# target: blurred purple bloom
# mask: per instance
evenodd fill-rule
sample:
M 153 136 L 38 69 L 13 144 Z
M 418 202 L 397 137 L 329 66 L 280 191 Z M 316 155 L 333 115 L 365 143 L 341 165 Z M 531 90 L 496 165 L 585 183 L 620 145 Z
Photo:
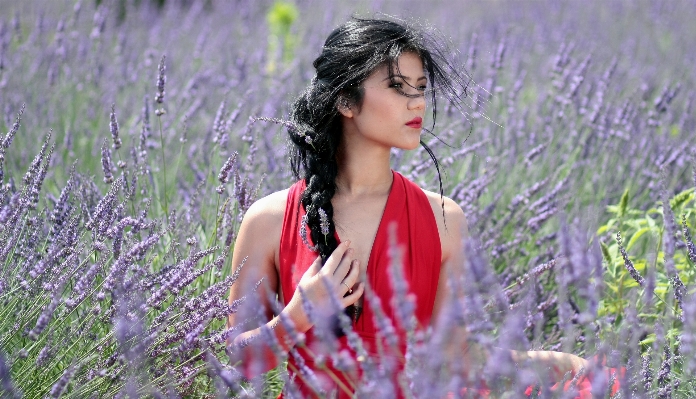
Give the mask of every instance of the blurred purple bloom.
M 112 137 L 113 143 L 113 148 L 117 150 L 121 147 L 122 143 L 119 134 L 119 127 L 116 116 L 115 109 L 115 104 L 112 104 L 110 116 L 110 132 Z
M 641 286 L 645 285 L 645 281 L 643 278 L 635 268 L 633 264 L 628 257 L 628 255 L 625 250 L 622 244 L 622 240 L 620 232 L 618 232 L 616 238 L 618 244 L 619 250 L 623 258 L 625 267 L 629 272 L 632 278 Z
M 166 76 L 166 69 L 165 62 L 167 56 L 163 55 L 160 62 L 158 66 L 158 75 L 156 84 L 157 90 L 155 97 L 155 102 L 161 105 L 164 101 L 165 92 Z

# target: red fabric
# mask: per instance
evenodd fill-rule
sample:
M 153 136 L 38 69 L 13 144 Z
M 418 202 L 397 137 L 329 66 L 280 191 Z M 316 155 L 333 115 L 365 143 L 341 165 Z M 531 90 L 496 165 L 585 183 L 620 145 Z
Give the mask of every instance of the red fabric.
M 369 284 L 380 299 L 384 312 L 398 329 L 391 303 L 392 291 L 388 268 L 390 262 L 388 228 L 394 221 L 397 226 L 397 239 L 403 251 L 403 271 L 416 305 L 415 314 L 421 328 L 429 325 L 439 278 L 441 262 L 441 245 L 435 219 L 429 201 L 420 188 L 397 172 L 393 172 L 394 180 L 369 258 L 367 273 Z M 280 241 L 280 283 L 286 306 L 290 300 L 302 275 L 318 256 L 301 241 L 299 233 L 301 219 L 305 212 L 299 201 L 306 184 L 303 180 L 290 187 Z M 332 372 L 345 385 L 349 387 L 356 385 L 360 378 L 357 372 L 347 375 L 338 371 L 328 359 L 326 366 L 330 372 L 323 371 L 316 366 L 311 355 L 301 347 L 297 349 L 307 366 L 321 379 L 323 386 L 327 391 L 337 390 L 339 398 L 349 398 L 328 375 Z M 377 330 L 370 305 L 366 299 L 362 316 L 353 327 L 370 353 L 377 357 Z M 575 388 L 579 391 L 576 399 L 591 398 L 591 386 L 592 376 L 585 376 L 578 381 Z M 307 384 L 299 376 L 294 380 L 305 397 L 315 397 Z M 318 342 L 310 329 L 306 335 L 306 345 L 311 348 Z M 619 380 L 626 371 L 622 367 L 612 386 L 612 395 L 619 390 Z M 292 376 L 299 364 L 290 356 L 288 373 Z M 339 339 L 340 350 L 346 350 L 350 353 L 345 337 Z M 490 390 L 485 388 L 477 390 L 480 397 L 489 398 Z M 405 354 L 405 343 L 403 331 L 399 331 L 401 337 L 400 352 Z M 617 369 L 606 369 L 608 382 L 610 373 L 617 373 Z M 571 380 L 563 385 L 564 390 L 570 389 Z M 528 387 L 525 394 L 530 397 L 533 387 Z M 557 384 L 552 387 L 552 391 L 560 388 Z M 388 344 L 381 342 L 382 346 L 386 348 Z
M 615 395 L 620 390 L 620 380 L 625 377 L 626 369 L 624 366 L 619 368 L 602 368 L 601 371 L 604 375 L 607 385 L 611 380 L 613 375 L 614 380 L 611 387 L 611 396 Z M 576 380 L 575 387 L 579 394 L 573 399 L 592 399 L 592 381 L 594 377 L 593 373 L 589 373 Z M 563 383 L 563 391 L 568 391 L 573 383 L 572 379 Z M 551 391 L 556 391 L 560 386 L 560 382 L 550 387 Z M 528 387 L 525 393 L 527 396 L 531 396 L 533 387 Z M 606 363 L 606 359 L 602 358 L 600 363 L 604 366 Z M 593 361 L 599 361 L 600 359 L 595 356 Z
M 392 172 L 394 179 L 370 254 L 367 270 L 367 279 L 375 294 L 379 297 L 384 312 L 399 331 L 391 304 L 392 290 L 389 274 L 389 226 L 394 223 L 397 227 L 397 242 L 402 250 L 403 273 L 409 284 L 409 290 L 415 301 L 415 315 L 421 328 L 429 325 L 438 284 L 441 264 L 441 246 L 436 221 L 428 199 L 420 188 L 397 172 Z M 280 243 L 279 266 L 280 283 L 286 305 L 290 300 L 302 275 L 318 256 L 302 242 L 299 234 L 301 218 L 306 212 L 300 204 L 300 197 L 306 186 L 304 179 L 294 184 L 289 190 Z M 366 298 L 363 307 L 363 314 L 353 327 L 370 354 L 377 355 L 377 329 L 371 307 Z M 302 348 L 297 348 L 307 365 L 315 372 L 328 390 L 337 389 L 335 382 L 328 377 L 329 373 L 317 368 L 311 356 Z M 357 371 L 349 376 L 337 371 L 329 360 L 326 365 L 346 386 L 355 386 L 360 379 Z M 295 380 L 303 394 L 310 398 L 311 390 L 298 376 Z M 306 335 L 307 346 L 311 348 L 317 342 L 310 328 Z M 348 348 L 345 336 L 339 340 L 340 350 L 346 350 L 354 356 Z M 296 361 L 290 356 L 288 370 L 291 374 L 298 366 Z M 405 342 L 403 330 L 398 332 L 401 337 L 400 352 L 405 354 Z M 339 398 L 350 397 L 338 388 Z M 308 228 L 308 240 L 312 244 Z
M 592 374 L 588 374 L 576 380 L 575 387 L 578 393 L 574 399 L 592 399 L 592 381 L 594 377 Z M 614 380 L 611 387 L 611 396 L 616 395 L 620 388 L 620 379 L 624 378 L 626 370 L 624 366 L 618 370 L 614 368 L 604 369 L 601 371 L 605 374 L 605 378 L 607 385 L 613 376 Z M 567 391 L 571 389 L 573 381 L 569 380 L 563 384 L 563 391 Z M 529 386 L 525 392 L 526 396 L 531 396 L 533 392 L 533 387 Z M 558 383 L 549 388 L 552 392 L 557 391 L 560 387 L 560 383 Z
M 574 382 L 574 388 L 578 394 L 572 399 L 592 399 L 592 382 L 594 378 L 594 374 L 589 373 Z M 600 371 L 605 374 L 604 377 L 607 384 L 614 378 L 611 387 L 611 396 L 616 395 L 620 388 L 620 380 L 625 377 L 626 370 L 625 366 L 618 369 L 614 368 L 604 368 Z M 483 387 L 472 391 L 477 393 L 476 397 L 488 399 L 492 391 L 482 382 Z M 573 385 L 573 380 L 572 378 L 563 384 L 563 392 L 570 390 Z M 528 386 L 525 391 L 525 396 L 532 396 L 535 386 Z M 555 392 L 561 387 L 559 382 L 550 387 L 550 392 Z M 469 392 L 466 388 L 461 391 L 461 395 L 464 396 Z M 449 393 L 447 398 L 455 398 L 454 393 Z M 602 360 L 602 365 L 606 362 Z M 595 356 L 595 361 L 598 360 Z

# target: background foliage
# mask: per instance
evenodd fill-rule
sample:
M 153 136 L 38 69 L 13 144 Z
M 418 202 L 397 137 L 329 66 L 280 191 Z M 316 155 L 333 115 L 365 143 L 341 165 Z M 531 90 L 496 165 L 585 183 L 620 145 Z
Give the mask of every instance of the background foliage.
M 445 193 L 462 205 L 477 243 L 471 248 L 467 323 L 476 343 L 520 348 L 564 350 L 588 357 L 602 354 L 612 366 L 627 366 L 624 396 L 693 397 L 696 308 L 694 301 L 693 193 L 694 79 L 696 32 L 692 25 L 696 12 L 693 2 L 529 2 L 359 1 L 348 4 L 307 0 L 292 3 L 263 1 L 150 2 L 142 1 L 0 1 L 0 132 L 3 171 L 0 210 L 0 372 L 4 394 L 20 396 L 213 395 L 218 392 L 253 396 L 274 395 L 284 381 L 282 370 L 242 386 L 224 359 L 225 315 L 242 307 L 225 301 L 234 274 L 230 261 L 236 229 L 253 200 L 292 184 L 285 154 L 286 141 L 282 127 L 253 117 L 287 117 L 288 105 L 314 74 L 311 65 L 329 31 L 352 15 L 391 15 L 436 28 L 451 45 L 452 55 L 473 77 L 465 115 L 444 104 L 433 138 L 425 137 L 442 163 Z M 428 190 L 438 190 L 435 169 L 425 151 L 393 152 L 393 167 Z M 452 381 L 422 372 L 413 392 L 441 392 Z M 512 374 L 503 376 L 524 385 L 527 377 Z M 644 280 L 642 286 L 631 275 L 629 263 Z

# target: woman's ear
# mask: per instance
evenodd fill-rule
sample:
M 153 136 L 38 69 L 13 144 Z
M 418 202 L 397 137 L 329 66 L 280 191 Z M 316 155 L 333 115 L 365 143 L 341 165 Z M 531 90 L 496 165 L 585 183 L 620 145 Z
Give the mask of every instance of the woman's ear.
M 340 114 L 341 113 L 344 117 L 348 118 L 352 118 L 353 116 L 353 108 L 348 100 L 348 99 L 341 95 L 338 99 L 337 104 L 337 108 Z

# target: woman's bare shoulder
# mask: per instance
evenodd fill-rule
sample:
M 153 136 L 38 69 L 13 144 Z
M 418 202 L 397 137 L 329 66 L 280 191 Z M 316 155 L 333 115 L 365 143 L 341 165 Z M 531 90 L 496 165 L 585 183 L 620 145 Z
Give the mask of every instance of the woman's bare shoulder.
M 281 226 L 284 215 L 287 201 L 287 198 L 289 189 L 279 191 L 275 192 L 259 199 L 252 204 L 247 211 L 244 217 L 245 220 L 254 221 L 252 222 L 262 224 L 266 227 L 269 227 L 269 224 Z
M 452 251 L 456 251 L 460 247 L 462 238 L 468 236 L 468 224 L 464 213 L 461 207 L 453 200 L 445 196 L 439 195 L 441 194 L 422 189 L 428 199 L 437 223 L 443 254 L 443 258 L 448 258 Z M 444 216 L 443 213 L 443 201 L 444 203 Z
M 277 262 L 277 256 L 288 193 L 287 189 L 266 196 L 254 202 L 247 211 L 244 216 L 235 244 L 234 256 L 237 264 L 246 256 L 253 264 L 261 264 L 266 266 L 268 275 Z
M 459 205 L 453 200 L 446 196 L 442 196 L 438 193 L 437 193 L 422 189 L 428 199 L 439 227 L 441 223 L 444 228 L 445 221 L 449 228 L 450 220 L 458 224 L 466 223 L 466 219 L 463 211 Z M 443 217 L 443 204 L 444 206 L 444 220 Z

